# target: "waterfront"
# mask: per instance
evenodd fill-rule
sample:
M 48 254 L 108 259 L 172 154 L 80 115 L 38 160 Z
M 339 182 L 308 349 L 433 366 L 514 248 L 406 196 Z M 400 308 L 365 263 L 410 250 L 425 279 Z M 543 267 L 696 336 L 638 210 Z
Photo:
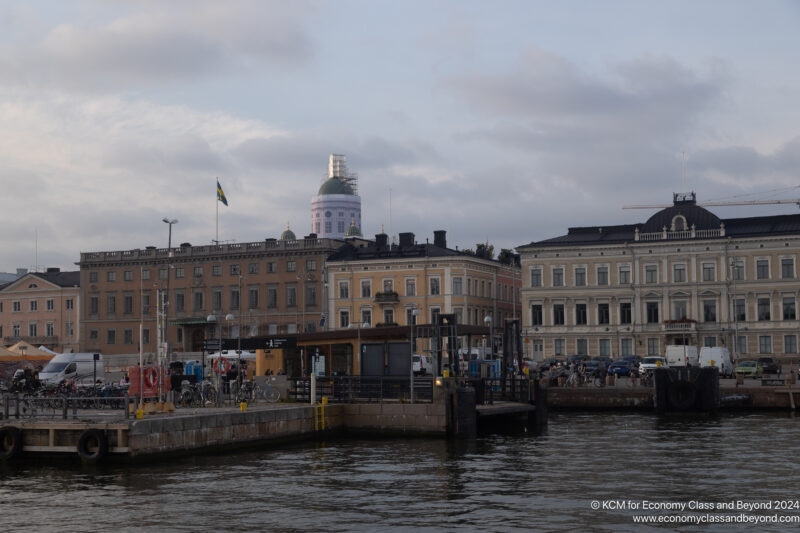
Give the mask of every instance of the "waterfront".
M 718 416 L 664 416 L 620 411 L 616 412 L 552 412 L 546 434 L 483 435 L 474 440 L 342 438 L 269 447 L 224 455 L 207 455 L 128 466 L 81 466 L 70 460 L 44 466 L 30 461 L 1 467 L 0 510 L 6 531 L 202 531 L 353 531 L 408 530 L 436 531 L 450 529 L 493 531 L 556 530 L 639 531 L 643 528 L 632 523 L 632 510 L 592 510 L 591 501 L 620 500 L 667 502 L 701 502 L 790 500 L 800 490 L 800 470 L 793 456 L 800 429 L 800 420 L 781 412 L 726 413 Z M 685 530 L 714 530 L 707 526 L 683 526 Z M 779 525 L 756 529 L 783 530 Z M 730 524 L 716 530 L 731 530 Z M 732 529 L 754 529 L 743 525 Z

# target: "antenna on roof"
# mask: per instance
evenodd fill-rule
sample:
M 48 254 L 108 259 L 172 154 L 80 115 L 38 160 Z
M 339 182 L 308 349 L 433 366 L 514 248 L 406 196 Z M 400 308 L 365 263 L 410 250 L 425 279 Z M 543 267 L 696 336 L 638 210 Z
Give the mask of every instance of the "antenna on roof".
M 684 151 L 685 152 L 681 152 L 682 156 L 682 190 L 686 190 L 686 177 L 685 173 L 686 159 L 686 152 Z

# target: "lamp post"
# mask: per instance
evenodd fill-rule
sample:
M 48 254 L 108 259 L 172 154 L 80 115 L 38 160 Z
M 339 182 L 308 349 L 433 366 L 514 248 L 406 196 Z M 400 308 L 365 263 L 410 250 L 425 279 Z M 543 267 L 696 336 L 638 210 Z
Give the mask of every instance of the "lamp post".
M 172 225 L 178 223 L 178 219 L 170 219 L 165 217 L 161 220 L 169 226 L 168 241 L 168 259 L 166 295 L 164 306 L 163 330 L 164 328 L 163 341 L 167 347 L 167 359 L 169 362 L 170 349 L 169 351 L 168 328 L 168 323 L 167 319 L 168 313 L 168 307 L 170 300 L 169 294 L 170 280 L 171 275 L 170 270 L 172 267 L 171 261 L 172 257 L 171 239 L 172 229 Z
M 207 323 L 212 325 L 216 323 L 218 331 L 218 345 L 219 347 L 217 353 L 217 370 L 220 364 L 219 360 L 222 356 L 222 322 L 217 320 L 217 317 L 213 313 L 207 316 Z M 222 392 L 220 380 L 220 373 L 216 371 L 217 377 L 217 406 L 222 406 Z
M 236 338 L 238 339 L 237 346 L 237 350 L 238 366 L 237 382 L 238 386 L 241 386 L 241 381 L 240 377 L 241 373 L 241 359 L 240 336 L 240 331 Z M 232 313 L 228 313 L 225 317 L 226 322 L 228 322 L 229 326 L 229 339 L 231 334 L 230 330 L 231 324 L 235 318 Z M 220 355 L 221 357 L 221 350 Z
M 304 291 L 305 289 L 305 281 L 312 281 L 313 277 L 312 273 L 303 269 L 296 277 L 298 281 L 298 295 L 297 302 L 301 312 L 301 319 L 300 328 L 298 328 L 298 333 L 303 333 L 305 330 L 305 317 L 304 319 L 306 299 Z M 297 319 L 297 312 L 296 314 L 296 321 Z M 300 297 L 302 294 L 302 300 Z
M 414 326 L 416 322 L 417 316 L 419 316 L 420 312 L 416 307 L 411 312 L 411 316 L 412 318 L 410 328 L 410 341 L 411 345 L 410 350 L 411 354 L 410 365 L 410 403 L 414 404 L 414 377 L 413 360 L 415 349 Z
M 487 315 L 484 319 L 485 325 L 490 328 L 489 344 L 490 350 L 490 354 L 493 355 L 494 353 L 493 325 L 492 315 Z

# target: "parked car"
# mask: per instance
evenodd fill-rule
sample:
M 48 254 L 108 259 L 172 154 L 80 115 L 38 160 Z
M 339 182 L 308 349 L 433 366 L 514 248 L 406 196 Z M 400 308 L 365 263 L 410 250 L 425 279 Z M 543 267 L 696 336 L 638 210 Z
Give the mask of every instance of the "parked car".
M 596 356 L 592 358 L 593 361 L 597 361 L 603 363 L 606 367 L 612 363 L 612 359 L 610 357 L 606 356 Z
M 542 370 L 548 370 L 558 366 L 563 362 L 556 358 L 552 358 L 547 360 L 546 360 L 541 363 L 540 368 Z
M 755 361 L 742 361 L 736 366 L 735 370 L 735 374 L 740 375 L 747 377 L 761 377 L 763 374 L 763 368 Z
M 757 359 L 757 363 L 762 369 L 764 374 L 781 374 L 781 368 L 772 357 L 760 357 Z
M 642 357 L 635 355 L 631 355 L 627 356 L 621 357 L 619 361 L 626 361 L 630 363 L 636 368 L 638 368 L 638 366 L 641 362 Z
M 609 366 L 607 371 L 609 375 L 626 376 L 637 375 L 637 370 L 631 362 L 627 361 L 618 361 L 613 363 Z
M 649 371 L 653 371 L 658 368 L 668 368 L 668 366 L 665 358 L 660 356 L 649 356 L 651 357 L 646 357 L 640 362 L 639 367 L 639 374 Z
M 574 363 L 574 364 L 578 366 L 583 362 L 588 360 L 591 358 L 587 355 L 572 355 L 568 357 L 566 362 L 567 366 Z

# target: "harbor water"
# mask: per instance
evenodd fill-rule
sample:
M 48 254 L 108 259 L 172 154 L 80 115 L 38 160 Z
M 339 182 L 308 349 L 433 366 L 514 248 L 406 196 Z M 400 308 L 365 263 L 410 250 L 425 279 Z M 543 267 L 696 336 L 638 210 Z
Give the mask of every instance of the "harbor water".
M 463 440 L 336 437 L 325 441 L 275 445 L 224 454 L 209 454 L 130 465 L 87 466 L 73 461 L 46 462 L 29 460 L 0 466 L 0 514 L 4 531 L 406 531 L 673 531 L 796 531 L 800 523 L 668 524 L 646 526 L 633 522 L 638 515 L 781 515 L 783 520 L 800 519 L 800 508 L 720 511 L 687 508 L 693 505 L 787 502 L 800 498 L 800 468 L 797 454 L 800 437 L 800 420 L 784 413 L 762 412 L 691 416 L 666 416 L 637 412 L 552 412 L 546 432 L 536 435 L 526 432 L 487 434 Z M 642 505 L 668 507 L 682 504 L 686 509 L 642 509 Z

